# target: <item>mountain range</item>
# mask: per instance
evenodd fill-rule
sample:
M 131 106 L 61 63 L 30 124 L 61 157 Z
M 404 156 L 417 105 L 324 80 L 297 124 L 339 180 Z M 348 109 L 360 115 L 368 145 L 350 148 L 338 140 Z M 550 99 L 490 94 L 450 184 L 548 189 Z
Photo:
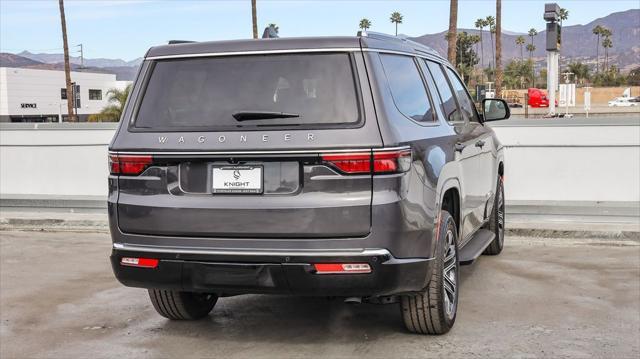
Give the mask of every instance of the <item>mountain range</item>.
M 578 60 L 589 63 L 595 62 L 597 37 L 591 32 L 596 25 L 604 26 L 612 31 L 613 48 L 609 48 L 609 60 L 611 64 L 617 64 L 623 71 L 640 66 L 640 9 L 633 9 L 622 12 L 617 12 L 595 20 L 585 25 L 563 26 L 562 31 L 561 55 L 570 60 Z M 525 34 L 520 34 L 503 31 L 502 37 L 502 51 L 504 62 L 521 57 L 520 45 L 516 44 L 517 36 L 525 37 L 525 45 L 531 43 L 532 38 Z M 410 38 L 415 41 L 431 47 L 446 57 L 447 50 L 446 31 Z M 546 57 L 546 31 L 540 31 L 537 36 L 533 37 L 533 43 L 536 48 L 533 55 L 535 61 L 544 61 Z M 491 50 L 491 36 L 488 30 L 484 29 L 482 36 L 482 40 L 484 44 L 484 52 L 483 61 L 486 66 L 492 57 Z M 458 32 L 466 32 L 470 34 L 479 34 L 479 29 L 459 29 Z M 603 62 L 603 50 L 601 40 L 599 52 Z M 529 58 L 525 47 L 523 51 L 524 58 Z
M 596 25 L 604 26 L 612 31 L 613 48 L 609 49 L 609 64 L 616 64 L 623 72 L 640 66 L 640 9 L 631 9 L 626 11 L 613 13 L 584 25 L 565 26 L 562 30 L 562 41 L 561 56 L 567 61 L 580 61 L 590 64 L 595 64 L 597 37 L 591 32 Z M 80 57 L 71 56 L 70 60 L 72 69 L 78 71 L 110 73 L 116 74 L 118 80 L 133 80 L 143 58 L 138 58 L 130 61 L 102 58 L 91 59 L 85 58 L 82 68 Z M 526 42 L 524 46 L 532 41 L 536 48 L 533 54 L 533 58 L 540 66 L 545 60 L 546 31 L 540 31 L 533 39 L 526 34 L 503 30 L 502 37 L 503 64 L 513 59 L 519 59 L 522 55 L 527 58 L 528 54 L 525 48 L 521 53 L 521 47 L 515 43 L 518 36 L 524 36 Z M 0 66 L 9 67 L 19 67 L 63 70 L 63 54 L 33 53 L 26 51 L 16 54 L 0 53 Z M 444 56 L 447 52 L 446 31 L 433 34 L 428 34 L 416 37 L 409 37 L 413 40 L 431 47 Z M 491 48 L 491 36 L 488 30 L 484 29 L 482 33 L 483 49 L 483 62 L 487 67 L 492 57 Z M 460 28 L 458 32 L 466 32 L 470 34 L 479 34 L 479 29 L 468 29 Z M 603 62 L 603 49 L 600 45 L 600 61 Z

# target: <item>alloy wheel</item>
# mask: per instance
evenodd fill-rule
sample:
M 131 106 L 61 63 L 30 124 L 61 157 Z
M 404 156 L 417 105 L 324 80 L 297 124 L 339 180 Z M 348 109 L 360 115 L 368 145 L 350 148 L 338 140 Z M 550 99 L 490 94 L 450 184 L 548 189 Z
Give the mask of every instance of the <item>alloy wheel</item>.
M 455 238 L 452 230 L 448 230 L 446 234 L 445 253 L 443 271 L 444 307 L 446 314 L 449 319 L 452 319 L 455 314 L 455 311 L 457 303 L 457 259 Z
M 504 192 L 505 191 L 501 189 L 498 194 L 497 212 L 498 238 L 499 243 L 501 248 L 504 241 L 504 233 L 505 213 Z

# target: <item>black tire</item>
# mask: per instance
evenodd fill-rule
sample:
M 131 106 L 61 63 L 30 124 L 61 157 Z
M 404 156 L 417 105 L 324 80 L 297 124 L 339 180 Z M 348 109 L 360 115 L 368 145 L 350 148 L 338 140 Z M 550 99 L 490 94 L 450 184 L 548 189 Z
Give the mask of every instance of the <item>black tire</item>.
M 452 216 L 446 211 L 441 211 L 438 231 L 436 255 L 427 286 L 421 293 L 401 296 L 401 311 L 404 323 L 407 329 L 413 333 L 438 335 L 447 333 L 453 327 L 456 317 L 459 288 L 459 264 L 456 225 Z M 449 280 L 445 280 L 445 269 L 450 269 L 447 271 Z
M 494 205 L 487 228 L 495 233 L 495 238 L 485 250 L 482 254 L 489 255 L 499 255 L 503 249 L 504 244 L 505 224 L 505 212 L 504 189 L 502 176 L 498 176 L 497 187 Z
M 207 316 L 216 304 L 218 297 L 212 294 L 185 292 L 157 289 L 150 289 L 148 290 L 151 301 L 156 311 L 161 315 L 172 320 L 196 320 Z

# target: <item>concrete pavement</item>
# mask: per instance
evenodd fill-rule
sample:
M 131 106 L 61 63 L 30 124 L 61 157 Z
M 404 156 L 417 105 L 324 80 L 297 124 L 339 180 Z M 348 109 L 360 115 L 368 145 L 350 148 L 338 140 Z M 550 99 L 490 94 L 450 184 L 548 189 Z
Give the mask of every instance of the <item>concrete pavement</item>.
M 456 326 L 446 336 L 428 337 L 409 334 L 404 330 L 397 305 L 347 305 L 338 300 L 257 295 L 222 298 L 209 317 L 198 322 L 169 322 L 155 313 L 144 290 L 122 287 L 112 276 L 108 260 L 111 242 L 107 233 L 0 231 L 0 358 L 47 357 L 65 358 L 88 357 L 96 358 L 197 357 L 395 357 L 606 358 L 638 358 L 640 350 L 640 242 L 633 239 L 555 239 L 507 237 L 505 251 L 498 257 L 482 257 L 473 265 L 462 268 L 460 306 Z

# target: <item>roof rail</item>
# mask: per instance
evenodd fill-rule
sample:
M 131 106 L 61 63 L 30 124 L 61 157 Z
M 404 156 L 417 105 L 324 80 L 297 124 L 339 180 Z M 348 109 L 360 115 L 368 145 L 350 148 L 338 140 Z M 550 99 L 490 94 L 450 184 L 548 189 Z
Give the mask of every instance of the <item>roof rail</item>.
M 375 39 L 383 40 L 400 41 L 406 41 L 406 39 L 396 36 L 378 32 L 373 32 L 369 31 L 365 32 L 363 31 L 359 31 L 357 36 L 364 36 L 369 37 Z
M 177 44 L 190 43 L 194 43 L 197 41 L 185 40 L 169 40 L 168 43 L 170 45 Z
M 372 32 L 358 31 L 357 36 L 360 37 L 367 37 L 378 40 L 400 42 L 404 44 L 412 47 L 415 51 L 436 56 L 438 57 L 442 57 L 437 51 L 430 47 L 409 39 L 409 37 L 405 35 L 398 35 L 396 36 L 378 32 Z

